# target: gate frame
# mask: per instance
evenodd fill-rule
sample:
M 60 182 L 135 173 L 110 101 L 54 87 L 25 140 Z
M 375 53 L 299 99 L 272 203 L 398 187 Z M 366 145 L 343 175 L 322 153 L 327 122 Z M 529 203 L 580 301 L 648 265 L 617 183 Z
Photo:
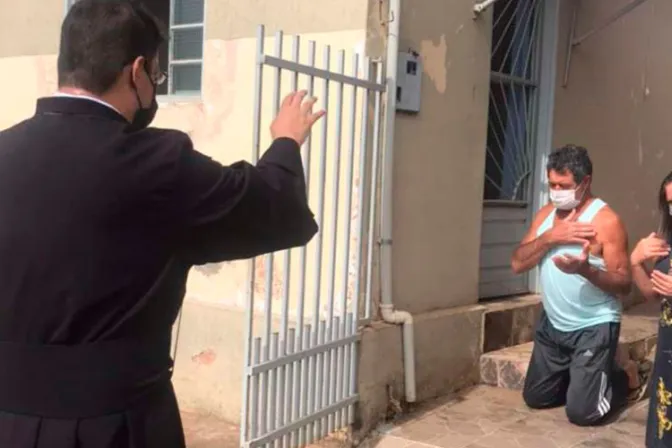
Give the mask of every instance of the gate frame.
M 543 15 L 541 43 L 540 47 L 539 90 L 537 114 L 537 125 L 535 145 L 536 149 L 536 156 L 529 215 L 530 223 L 538 212 L 548 201 L 548 186 L 545 167 L 553 144 L 553 124 L 555 108 L 555 95 L 557 74 L 559 43 L 560 0 L 545 0 Z M 539 268 L 535 267 L 528 274 L 528 287 L 531 293 L 540 293 Z
M 372 269 L 362 269 L 363 252 L 367 250 L 367 258 L 371 258 L 374 241 L 374 227 L 377 202 L 375 196 L 379 168 L 382 98 L 386 91 L 381 63 L 364 56 L 363 77 L 359 77 L 357 52 L 353 56 L 354 76 L 344 74 L 344 50 L 339 51 L 338 71 L 329 70 L 330 47 L 325 45 L 323 69 L 315 67 L 315 42 L 309 41 L 309 65 L 299 63 L 300 36 L 294 36 L 291 60 L 282 58 L 283 33 L 279 30 L 275 36 L 275 52 L 273 56 L 266 54 L 264 49 L 265 31 L 262 24 L 257 31 L 254 107 L 253 162 L 257 162 L 260 155 L 260 134 L 264 65 L 275 70 L 274 115 L 278 110 L 280 102 L 281 76 L 283 70 L 292 74 L 292 90 L 297 91 L 299 75 L 309 76 L 308 95 L 312 96 L 316 77 L 323 80 L 325 102 L 329 102 L 329 84 L 335 84 L 337 91 L 336 131 L 337 151 L 334 171 L 335 207 L 331 221 L 334 227 L 331 256 L 327 267 L 331 278 L 326 299 L 329 307 L 328 320 L 320 320 L 319 312 L 320 296 L 319 282 L 316 290 L 312 326 L 305 324 L 305 275 L 306 247 L 300 248 L 301 280 L 298 306 L 297 329 L 288 327 L 290 252 L 284 251 L 285 278 L 282 305 L 282 320 L 280 332 L 271 334 L 272 304 L 273 253 L 266 256 L 265 336 L 254 338 L 255 260 L 251 260 L 248 269 L 245 344 L 240 442 L 240 447 L 279 446 L 305 446 L 353 422 L 354 404 L 360 399 L 356 391 L 357 353 L 360 323 L 370 318 Z M 353 212 L 352 197 L 356 120 L 361 112 L 358 203 L 355 288 L 350 313 L 347 306 L 348 287 L 341 294 L 342 317 L 333 315 L 337 295 L 334 290 L 338 215 L 338 199 L 342 137 L 343 92 L 345 86 L 352 86 L 352 110 L 347 170 L 347 212 Z M 303 164 L 306 169 L 306 186 L 310 189 L 310 169 L 311 141 L 310 136 L 303 147 Z M 321 279 L 322 263 L 322 232 L 317 234 L 317 279 Z M 350 219 L 346 219 L 347 246 L 344 272 L 348 272 L 351 241 Z M 319 184 L 320 197 L 317 220 L 321 223 L 324 216 L 324 188 Z M 328 122 L 324 118 L 320 152 L 326 155 Z M 364 316 L 360 317 L 360 293 L 361 281 L 365 279 Z M 365 191 L 368 195 L 368 234 L 365 242 Z M 325 180 L 326 156 L 320 160 L 320 179 Z M 262 418 L 257 423 L 258 403 L 262 395 Z M 371 119 L 373 123 L 371 139 L 372 155 L 368 151 Z M 320 382 L 323 367 L 329 389 Z M 363 90 L 361 111 L 357 107 L 358 94 Z M 373 95 L 374 115 L 370 117 L 369 104 Z M 370 155 L 372 168 L 366 168 Z M 309 388 L 304 396 L 301 386 Z

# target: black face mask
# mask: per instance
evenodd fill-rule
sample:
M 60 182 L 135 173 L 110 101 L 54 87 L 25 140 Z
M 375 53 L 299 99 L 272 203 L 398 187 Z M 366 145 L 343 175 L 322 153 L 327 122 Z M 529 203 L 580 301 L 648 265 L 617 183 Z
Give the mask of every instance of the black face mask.
M 134 87 L 136 98 L 139 107 L 135 114 L 132 122 L 129 126 L 129 130 L 132 132 L 138 131 L 146 128 L 151 124 L 154 119 L 158 109 L 158 103 L 156 97 L 156 85 L 153 84 L 153 94 L 152 101 L 149 107 L 145 108 L 143 107 L 136 87 Z M 145 70 L 148 74 L 149 72 L 145 66 Z

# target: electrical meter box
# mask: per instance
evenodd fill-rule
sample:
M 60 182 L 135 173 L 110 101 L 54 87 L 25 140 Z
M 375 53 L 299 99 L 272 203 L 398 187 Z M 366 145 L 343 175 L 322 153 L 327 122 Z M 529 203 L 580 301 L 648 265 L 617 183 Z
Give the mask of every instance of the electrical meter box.
M 420 57 L 416 52 L 401 52 L 398 56 L 397 81 L 396 102 L 396 110 L 411 113 L 418 113 L 420 109 L 421 89 L 422 65 Z

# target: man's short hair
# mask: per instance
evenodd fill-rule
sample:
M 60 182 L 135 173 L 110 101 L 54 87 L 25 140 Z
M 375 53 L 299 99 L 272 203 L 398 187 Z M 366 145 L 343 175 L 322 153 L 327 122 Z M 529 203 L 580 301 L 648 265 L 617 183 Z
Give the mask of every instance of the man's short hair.
M 60 46 L 58 61 L 58 85 L 80 88 L 98 95 L 105 93 L 113 86 L 125 66 L 141 56 L 150 61 L 157 55 L 159 48 L 166 40 L 163 26 L 142 3 L 136 0 L 79 0 L 72 6 L 62 24 Z
M 554 171 L 561 173 L 569 172 L 573 175 L 574 180 L 577 184 L 581 183 L 586 176 L 592 176 L 593 168 L 587 149 L 580 146 L 570 144 L 559 148 L 554 149 L 549 155 L 547 163 L 547 172 Z

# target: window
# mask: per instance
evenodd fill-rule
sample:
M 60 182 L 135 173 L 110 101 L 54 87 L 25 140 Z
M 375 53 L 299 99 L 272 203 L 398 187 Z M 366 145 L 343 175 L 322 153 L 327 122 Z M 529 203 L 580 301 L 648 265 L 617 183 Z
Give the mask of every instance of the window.
M 168 75 L 168 81 L 158 88 L 157 94 L 162 95 L 195 96 L 201 95 L 202 86 L 204 31 L 204 0 L 141 0 L 161 22 L 169 25 L 170 36 L 169 40 L 159 51 L 159 56 L 162 68 Z M 67 0 L 67 7 L 71 6 L 76 0 Z
M 534 144 L 538 81 L 538 52 L 543 4 L 543 0 L 502 0 L 494 4 L 491 54 L 490 98 L 486 155 L 484 200 L 528 201 L 530 193 L 535 155 Z

